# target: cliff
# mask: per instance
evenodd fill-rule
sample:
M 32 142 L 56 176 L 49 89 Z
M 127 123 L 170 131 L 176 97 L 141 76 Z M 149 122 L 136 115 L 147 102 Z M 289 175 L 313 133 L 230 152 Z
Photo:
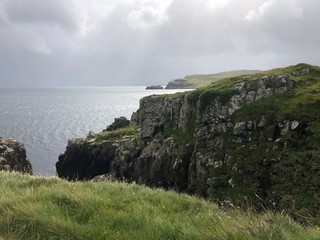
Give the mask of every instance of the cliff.
M 166 89 L 192 89 L 196 88 L 196 84 L 190 83 L 185 79 L 175 79 L 177 80 L 170 81 L 165 88 Z
M 235 71 L 230 71 L 222 72 L 211 74 L 196 74 L 185 76 L 184 78 L 176 79 L 171 81 L 167 84 L 166 89 L 194 89 L 207 86 L 214 82 L 216 82 L 225 78 L 235 77 L 237 76 L 254 74 L 255 73 L 262 72 L 258 70 L 233 70 Z
M 136 125 L 136 130 L 130 131 L 130 137 L 124 134 L 102 135 L 91 138 L 70 140 L 65 153 L 61 155 L 56 165 L 58 176 L 71 180 L 80 179 L 90 179 L 104 173 L 107 177 L 132 181 L 150 186 L 168 188 L 193 193 L 220 201 L 229 200 L 240 205 L 250 203 L 259 208 L 272 208 L 280 211 L 286 210 L 295 217 L 311 215 L 317 219 L 320 219 L 320 184 L 319 179 L 320 175 L 320 120 L 320 68 L 304 64 L 273 70 L 249 76 L 229 78 L 213 83 L 209 87 L 195 91 L 173 95 L 151 96 L 141 99 L 139 110 L 132 116 L 131 125 Z
M 20 143 L 13 139 L 4 139 L 0 137 L 0 171 L 17 171 L 23 173 L 32 174 L 32 168 L 31 164 L 26 155 L 26 151 L 24 145 Z

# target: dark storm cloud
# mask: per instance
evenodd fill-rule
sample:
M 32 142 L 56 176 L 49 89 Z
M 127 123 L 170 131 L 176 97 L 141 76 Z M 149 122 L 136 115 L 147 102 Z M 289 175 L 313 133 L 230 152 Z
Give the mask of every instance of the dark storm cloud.
M 320 64 L 318 57 L 320 50 L 318 46 L 320 36 L 318 32 L 320 20 L 320 2 L 316 0 L 246 0 L 242 1 L 230 0 L 93 0 L 0 0 L 0 86 L 67 86 L 122 85 L 166 83 L 170 79 L 193 73 L 208 73 L 236 69 L 264 69 L 304 62 Z

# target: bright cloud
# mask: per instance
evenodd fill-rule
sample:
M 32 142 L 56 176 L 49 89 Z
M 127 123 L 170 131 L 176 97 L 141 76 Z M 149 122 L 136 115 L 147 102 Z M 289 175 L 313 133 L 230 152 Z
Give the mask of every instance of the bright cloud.
M 298 7 L 297 4 L 296 0 L 283 0 L 279 1 L 273 0 L 267 0 L 260 6 L 255 10 L 250 10 L 244 19 L 252 21 L 261 18 L 266 18 L 275 17 L 279 19 L 302 18 L 303 14 L 303 9 Z
M 136 29 L 146 29 L 160 25 L 168 21 L 168 16 L 166 11 L 169 6 L 170 6 L 171 2 L 171 0 L 144 0 L 142 1 L 138 1 L 137 9 L 134 10 L 130 12 L 127 18 L 127 21 L 130 27 L 135 30 Z

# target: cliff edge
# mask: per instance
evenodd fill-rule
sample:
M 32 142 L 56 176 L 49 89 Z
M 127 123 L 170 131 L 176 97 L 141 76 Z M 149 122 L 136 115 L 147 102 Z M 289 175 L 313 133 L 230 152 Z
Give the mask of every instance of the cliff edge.
M 276 69 L 248 76 L 229 78 L 216 82 L 205 88 L 190 92 L 171 95 L 150 96 L 141 99 L 139 110 L 132 115 L 130 131 L 123 129 L 107 135 L 100 134 L 92 138 L 70 140 L 65 153 L 61 155 L 56 165 L 58 176 L 69 180 L 90 179 L 103 174 L 108 178 L 123 179 L 130 182 L 134 181 L 148 186 L 168 188 L 191 193 L 221 201 L 229 200 L 240 205 L 251 202 L 258 208 L 269 208 L 288 211 L 294 217 L 311 215 L 320 220 L 320 181 L 320 129 L 320 67 L 303 64 L 299 64 L 286 68 Z
M 165 88 L 166 89 L 194 89 L 207 86 L 214 82 L 216 82 L 225 78 L 236 77 L 244 75 L 250 75 L 255 73 L 262 72 L 259 70 L 232 70 L 234 71 L 229 71 L 216 73 L 212 74 L 195 74 L 186 76 L 183 78 L 176 79 L 169 82 Z

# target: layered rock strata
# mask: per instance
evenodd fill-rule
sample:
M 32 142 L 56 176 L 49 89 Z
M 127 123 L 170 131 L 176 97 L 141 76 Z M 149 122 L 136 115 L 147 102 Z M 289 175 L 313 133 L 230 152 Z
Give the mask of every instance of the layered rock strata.
M 291 117 L 285 118 L 279 118 L 271 112 L 263 112 L 252 119 L 237 117 L 237 111 L 248 105 L 260 100 L 291 91 L 293 87 L 292 74 L 282 74 L 270 76 L 264 76 L 254 80 L 239 79 L 226 91 L 197 91 L 171 96 L 152 96 L 141 99 L 139 110 L 132 115 L 131 124 L 137 124 L 139 128 L 136 135 L 98 142 L 93 139 L 80 139 L 70 140 L 65 153 L 61 155 L 56 165 L 58 175 L 69 180 L 82 179 L 91 179 L 98 175 L 104 174 L 109 177 L 133 181 L 150 186 L 169 188 L 221 200 L 230 199 L 236 202 L 241 198 L 252 199 L 258 196 L 260 204 L 280 209 L 288 208 L 290 204 L 297 204 L 299 193 L 293 189 L 303 181 L 307 189 L 320 189 L 319 185 L 315 179 L 320 167 L 314 164 L 319 157 L 316 151 L 308 146 L 306 140 L 308 123 Z M 311 179 L 305 181 L 303 177 L 307 171 L 311 171 Z M 298 162 L 298 154 L 303 158 L 308 158 L 310 162 Z M 309 74 L 308 69 L 294 74 Z

